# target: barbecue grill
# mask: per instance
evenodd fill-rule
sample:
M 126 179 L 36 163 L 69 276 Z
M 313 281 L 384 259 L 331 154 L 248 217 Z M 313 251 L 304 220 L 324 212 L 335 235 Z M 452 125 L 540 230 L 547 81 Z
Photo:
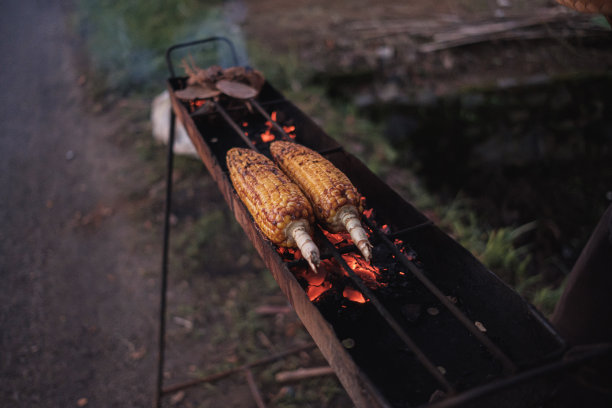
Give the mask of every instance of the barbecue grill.
M 160 371 L 158 377 L 158 402 L 164 392 L 161 377 L 164 355 L 165 301 L 170 200 L 171 195 L 174 124 L 178 117 L 232 212 L 357 407 L 491 407 L 563 406 L 556 396 L 558 384 L 590 361 L 610 352 L 610 345 L 600 345 L 569 351 L 566 344 L 544 317 L 461 246 L 388 186 L 266 81 L 258 95 L 244 100 L 222 95 L 211 99 L 185 101 L 178 98 L 176 92 L 186 87 L 187 78 L 175 75 L 173 57 L 176 50 L 208 44 L 226 46 L 238 64 L 232 43 L 225 38 L 216 37 L 172 46 L 166 53 L 171 76 L 167 84 L 172 103 L 168 158 L 168 188 L 162 281 L 160 348 Z M 268 155 L 270 138 L 300 143 L 320 153 L 346 174 L 364 197 L 367 209 L 364 218 L 374 248 L 372 265 L 361 263 L 357 250 L 345 236 L 316 229 L 315 240 L 322 251 L 322 273 L 312 274 L 298 252 L 277 247 L 263 236 L 237 195 L 229 179 L 224 157 L 231 147 L 247 147 Z

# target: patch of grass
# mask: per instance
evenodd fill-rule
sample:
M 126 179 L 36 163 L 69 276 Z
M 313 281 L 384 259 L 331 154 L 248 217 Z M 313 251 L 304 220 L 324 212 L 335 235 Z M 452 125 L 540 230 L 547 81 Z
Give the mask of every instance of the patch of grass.
M 564 283 L 556 288 L 552 287 L 543 287 L 538 290 L 531 296 L 531 300 L 534 305 L 546 316 L 551 316 L 565 288 L 565 280 Z
M 244 239 L 244 235 L 239 225 L 228 211 L 220 209 L 209 209 L 201 214 L 198 218 L 192 221 L 186 220 L 184 225 L 173 238 L 173 251 L 177 269 L 187 276 L 198 271 L 205 271 L 209 269 L 217 269 L 236 261 L 240 265 L 250 264 L 255 252 L 250 243 Z

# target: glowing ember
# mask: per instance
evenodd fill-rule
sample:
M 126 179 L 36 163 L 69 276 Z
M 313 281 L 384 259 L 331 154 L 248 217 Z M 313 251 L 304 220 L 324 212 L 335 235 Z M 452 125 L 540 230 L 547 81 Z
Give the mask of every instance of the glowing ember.
M 391 230 L 387 224 L 384 224 L 381 228 L 382 232 L 386 234 L 388 234 L 392 231 Z
M 266 143 L 269 142 L 273 141 L 275 138 L 275 136 L 271 133 L 269 129 L 262 133 L 261 136 L 262 142 Z
M 294 132 L 296 128 L 295 126 L 284 126 L 282 127 L 285 132 L 290 138 L 294 139 L 296 138 L 296 134 L 292 132 Z
M 336 246 L 336 248 L 341 248 L 352 244 L 352 241 L 350 239 L 350 235 L 347 233 L 340 233 L 334 234 L 328 231 L 324 230 L 322 230 L 324 234 L 330 242 Z
M 347 299 L 353 302 L 360 303 L 365 303 L 368 301 L 359 291 L 346 286 L 348 275 L 334 259 L 327 259 L 322 261 L 316 273 L 306 266 L 297 266 L 292 268 L 294 275 L 306 283 L 305 290 L 307 295 L 311 301 L 316 301 L 326 292 L 335 288 L 343 288 L 342 295 Z M 369 264 L 359 255 L 351 253 L 342 255 L 342 256 L 349 266 L 364 282 L 371 289 L 376 289 L 382 286 L 386 286 L 386 283 L 379 282 L 380 270 L 376 267 Z M 294 250 L 290 248 L 279 251 L 286 258 L 289 252 Z
M 332 288 L 332 283 L 327 278 L 327 272 L 326 272 L 323 264 L 330 261 L 323 261 L 319 273 L 316 273 L 307 267 L 301 267 L 294 269 L 296 277 L 304 279 L 308 284 L 305 290 L 307 295 L 311 301 L 315 301 L 323 294 Z
M 207 100 L 196 100 L 198 99 L 189 101 L 189 104 L 192 112 L 196 110 L 206 104 Z
M 380 269 L 370 264 L 362 257 L 358 255 L 352 254 L 343 254 L 342 257 L 346 262 L 351 269 L 365 282 L 368 287 L 374 289 L 384 285 L 376 280 L 380 275 Z M 349 274 L 345 271 L 343 271 L 345 275 Z
M 317 300 L 320 296 L 329 290 L 332 286 L 330 282 L 326 281 L 325 281 L 318 285 L 309 285 L 309 286 L 306 293 L 310 300 L 313 301 Z
M 359 303 L 366 303 L 368 300 L 364 297 L 362 293 L 356 290 L 349 287 L 345 287 L 343 294 L 344 297 L 354 302 Z
M 268 143 L 273 141 L 277 139 L 277 136 L 273 132 L 274 125 L 277 123 L 277 118 L 278 116 L 276 111 L 273 111 L 270 115 L 271 120 L 265 121 L 265 130 L 261 131 L 258 135 L 262 143 Z M 287 135 L 292 139 L 296 139 L 296 134 L 294 133 L 296 128 L 295 126 L 283 125 L 279 124 Z M 246 121 L 242 123 L 242 127 L 245 128 L 249 125 Z M 253 142 L 258 143 L 257 136 L 254 135 Z M 244 135 L 248 135 L 246 131 Z
M 363 214 L 366 218 L 371 219 L 373 214 L 373 208 L 371 208 L 363 211 Z

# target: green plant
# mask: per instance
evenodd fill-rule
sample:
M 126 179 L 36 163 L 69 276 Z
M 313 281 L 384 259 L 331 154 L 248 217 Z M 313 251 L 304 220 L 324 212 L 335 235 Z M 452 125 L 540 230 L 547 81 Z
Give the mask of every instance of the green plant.
M 555 307 L 558 302 L 565 287 L 565 281 L 561 285 L 555 288 L 547 286 L 543 287 L 535 292 L 535 293 L 531 298 L 532 303 L 546 316 L 550 316 L 553 312 Z

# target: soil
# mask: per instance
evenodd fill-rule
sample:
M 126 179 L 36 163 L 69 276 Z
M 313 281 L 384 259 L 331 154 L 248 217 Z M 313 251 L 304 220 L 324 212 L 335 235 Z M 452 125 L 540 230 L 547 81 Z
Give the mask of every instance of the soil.
M 163 179 L 158 164 L 163 165 L 163 149 L 149 146 L 142 138 L 149 138 L 147 125 L 148 103 L 118 101 L 103 108 L 87 100 L 87 80 L 79 62 L 79 45 L 68 25 L 70 9 L 64 2 L 14 2 L 3 4 L 0 19 L 1 78 L 0 141 L 0 266 L 2 281 L 0 288 L 0 404 L 4 407 L 39 407 L 72 406 L 137 407 L 152 406 L 155 384 L 159 266 L 161 259 L 161 216 L 163 208 Z M 259 306 L 286 307 L 286 302 L 258 260 L 229 216 L 215 186 L 202 170 L 193 178 L 177 171 L 177 201 L 173 225 L 188 235 L 175 236 L 169 302 L 169 347 L 164 381 L 175 383 L 287 348 L 310 340 L 291 310 L 262 316 L 253 311 Z M 439 2 L 432 6 L 383 1 L 372 7 L 368 2 L 294 2 L 290 13 L 282 1 L 247 2 L 251 18 L 242 24 L 248 36 L 279 51 L 299 45 L 300 52 L 323 70 L 332 65 L 348 67 L 370 58 L 342 52 L 346 40 L 331 29 L 363 17 L 365 8 L 373 20 L 401 18 L 419 19 L 433 12 L 469 16 L 474 11 L 463 2 Z M 333 380 L 314 380 L 304 385 L 279 386 L 272 380 L 274 369 L 323 364 L 318 353 L 302 353 L 285 365 L 257 371 L 268 404 L 280 407 L 289 395 L 302 406 L 347 406 L 351 404 Z M 222 384 L 170 396 L 164 404 L 180 406 L 255 406 L 244 380 L 235 377 Z M 190 235 L 202 214 L 214 214 L 205 220 L 218 228 L 212 237 Z M 186 263 L 206 255 L 210 259 L 194 261 L 196 268 L 207 265 L 199 274 L 182 273 L 195 267 Z M 585 51 L 584 65 L 600 56 L 599 50 Z M 239 242 L 240 257 L 222 249 Z M 456 66 L 456 59 L 446 56 L 446 67 Z M 561 57 L 553 66 L 560 67 L 565 60 Z M 464 70 L 472 78 L 478 78 L 474 71 Z M 371 49 L 382 52 L 383 43 Z M 320 55 L 342 58 L 330 61 Z M 492 64 L 505 66 L 503 58 Z M 564 49 L 559 43 L 550 52 Z M 492 71 L 483 68 L 483 78 Z M 194 241 L 203 245 L 188 247 Z
M 0 404 L 5 407 L 96 406 L 148 406 L 153 394 L 153 378 L 143 380 L 143 373 L 154 372 L 154 347 L 157 282 L 146 275 L 157 267 L 159 251 L 151 245 L 158 244 L 130 221 L 130 214 L 137 209 L 128 199 L 130 188 L 138 183 L 138 171 L 132 173 L 135 154 L 121 149 L 109 141 L 125 125 L 118 110 L 93 116 L 88 110 L 75 65 L 75 42 L 67 30 L 65 10 L 55 2 L 10 2 L 3 5 L 1 46 L 3 83 L 1 101 L 1 157 L 0 254 L 3 282 L 0 286 L 1 367 Z

